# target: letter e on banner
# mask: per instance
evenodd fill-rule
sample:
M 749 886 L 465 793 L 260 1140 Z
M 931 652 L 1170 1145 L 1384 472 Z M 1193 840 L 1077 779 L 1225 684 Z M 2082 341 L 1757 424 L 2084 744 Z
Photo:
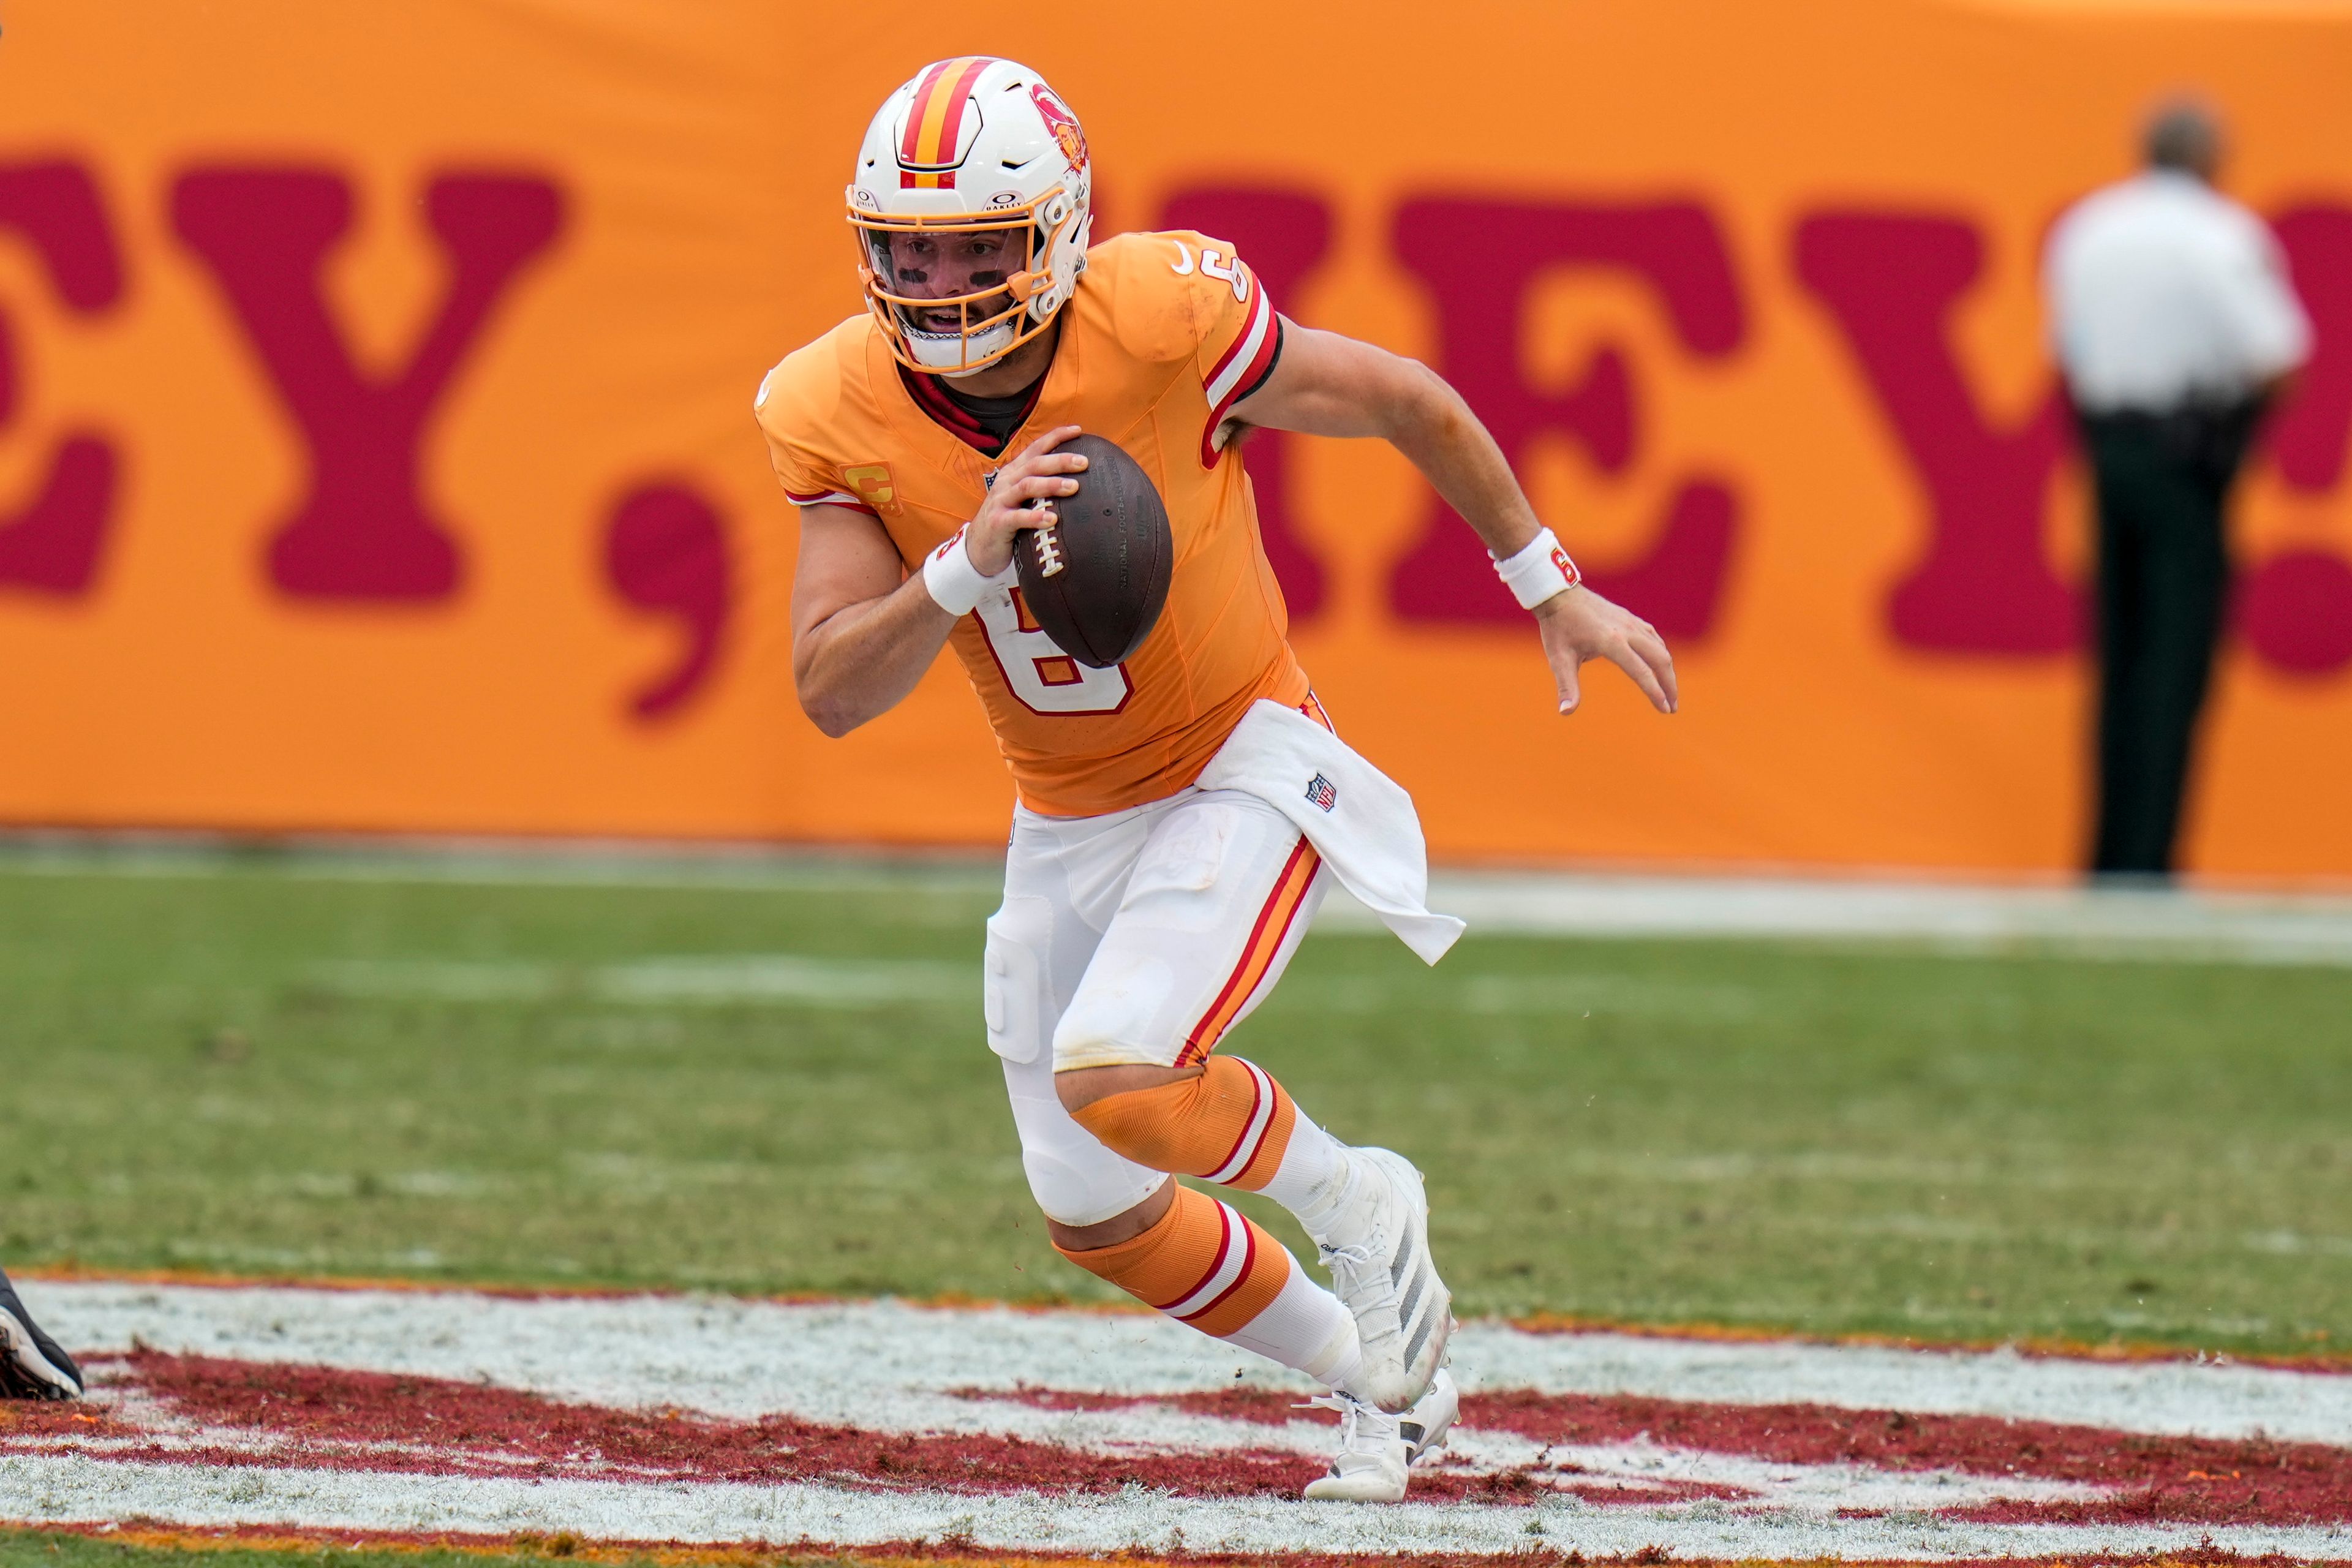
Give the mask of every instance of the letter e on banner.
M 1564 395 L 1548 395 L 1528 384 L 1520 362 L 1521 327 L 1528 292 L 1540 271 L 1567 265 L 1631 272 L 1655 290 L 1679 342 L 1702 359 L 1728 356 L 1744 339 L 1745 317 L 1725 243 L 1713 215 L 1696 205 L 1515 204 L 1444 199 L 1409 202 L 1395 218 L 1396 248 L 1404 264 L 1429 284 L 1438 306 L 1442 343 L 1439 365 L 1516 465 L 1529 440 L 1548 427 L 1574 434 L 1602 472 L 1621 472 L 1634 457 L 1638 441 L 1633 384 L 1623 356 L 1613 345 L 1601 348 L 1579 387 Z M 1669 637 L 1703 637 L 1717 613 L 1739 511 L 1727 481 L 1690 474 L 1678 481 L 1647 556 L 1628 566 L 1584 574 L 1595 590 L 1626 604 Z M 1433 500 L 1418 544 L 1396 564 L 1390 585 L 1397 612 L 1422 621 L 1516 622 L 1524 615 L 1499 584 L 1475 538 L 1442 500 Z M 1508 248 L 1462 245 L 1465 235 L 1511 235 Z

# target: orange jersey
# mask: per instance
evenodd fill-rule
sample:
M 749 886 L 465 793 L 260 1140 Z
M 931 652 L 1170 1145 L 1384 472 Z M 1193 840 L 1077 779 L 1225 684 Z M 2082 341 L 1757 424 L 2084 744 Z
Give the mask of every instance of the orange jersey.
M 1265 292 L 1225 243 L 1188 232 L 1122 235 L 1093 248 L 1073 299 L 1062 310 L 1058 345 L 1027 416 L 1002 450 L 1009 458 L 1052 427 L 1071 424 L 1117 442 L 1152 477 L 1170 515 L 1175 550 L 1166 610 L 1140 648 L 1118 668 L 1095 670 L 1067 657 L 1028 617 L 1017 594 L 992 594 L 950 637 L 983 705 L 1024 805 L 1050 816 L 1092 816 L 1157 801 L 1192 783 L 1255 700 L 1304 703 L 1309 686 L 1286 640 L 1286 611 L 1262 544 L 1251 487 L 1237 452 L 1219 449 L 1214 436 L 1232 405 L 1270 370 L 1280 331 Z M 860 315 L 781 362 L 763 383 L 756 410 L 778 478 L 795 503 L 855 506 L 880 521 L 908 572 L 981 510 L 986 476 L 999 462 L 940 424 L 908 390 L 877 326 Z

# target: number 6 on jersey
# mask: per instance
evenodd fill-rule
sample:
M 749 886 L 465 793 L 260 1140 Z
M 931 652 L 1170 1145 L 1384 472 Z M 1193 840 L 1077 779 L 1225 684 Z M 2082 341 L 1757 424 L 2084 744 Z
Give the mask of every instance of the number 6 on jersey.
M 1114 714 L 1123 710 L 1133 692 L 1124 665 L 1097 669 L 1082 664 L 1059 648 L 1029 613 L 1018 587 L 985 596 L 974 613 L 984 633 L 989 649 L 1009 689 L 1031 711 L 1043 715 Z

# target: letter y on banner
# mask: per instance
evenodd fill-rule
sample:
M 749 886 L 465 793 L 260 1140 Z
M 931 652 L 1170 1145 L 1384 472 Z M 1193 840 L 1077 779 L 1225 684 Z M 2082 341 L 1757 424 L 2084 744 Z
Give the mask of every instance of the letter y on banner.
M 430 226 L 447 251 L 452 277 L 446 297 L 403 368 L 390 378 L 371 378 L 357 367 L 326 305 L 320 273 L 329 252 L 351 225 L 350 181 L 330 170 L 278 167 L 211 167 L 187 172 L 175 185 L 172 213 L 177 232 L 210 265 L 309 446 L 310 489 L 269 546 L 269 574 L 281 590 L 297 597 L 427 602 L 454 595 L 461 574 L 457 550 L 448 531 L 425 510 L 419 486 L 418 450 L 427 424 L 518 269 L 553 242 L 563 223 L 561 193 L 548 180 L 520 175 L 452 173 L 432 180 L 425 201 Z
M 1897 641 L 1915 647 L 1979 654 L 2049 655 L 2080 646 L 2082 605 L 2049 563 L 2042 534 L 2050 483 L 2071 437 L 2062 394 L 2053 389 L 2023 419 L 2002 426 L 1988 416 L 1974 396 L 1949 338 L 1949 318 L 1982 268 L 1982 242 L 1977 227 L 1961 218 L 1891 212 L 1827 211 L 1806 216 L 1795 231 L 1796 274 L 1835 319 L 1923 486 L 1929 505 L 1930 538 L 1923 561 L 1889 595 L 1889 625 Z

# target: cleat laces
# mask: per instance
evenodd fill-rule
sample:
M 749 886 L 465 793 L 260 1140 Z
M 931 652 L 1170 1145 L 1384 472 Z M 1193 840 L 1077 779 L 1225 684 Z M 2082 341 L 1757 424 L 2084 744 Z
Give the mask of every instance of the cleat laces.
M 1400 1420 L 1352 1396 L 1336 1391 L 1292 1405 L 1293 1409 L 1328 1409 L 1340 1413 L 1340 1440 L 1331 1473 L 1342 1477 L 1370 1466 L 1382 1468 L 1403 1461 L 1402 1454 L 1392 1454 L 1392 1446 L 1401 1442 Z
M 1335 1292 L 1356 1318 L 1366 1338 L 1391 1336 L 1402 1332 L 1402 1320 L 1398 1312 L 1393 1279 L 1375 1250 L 1384 1238 L 1377 1230 L 1367 1244 L 1319 1247 L 1319 1254 L 1333 1279 Z

